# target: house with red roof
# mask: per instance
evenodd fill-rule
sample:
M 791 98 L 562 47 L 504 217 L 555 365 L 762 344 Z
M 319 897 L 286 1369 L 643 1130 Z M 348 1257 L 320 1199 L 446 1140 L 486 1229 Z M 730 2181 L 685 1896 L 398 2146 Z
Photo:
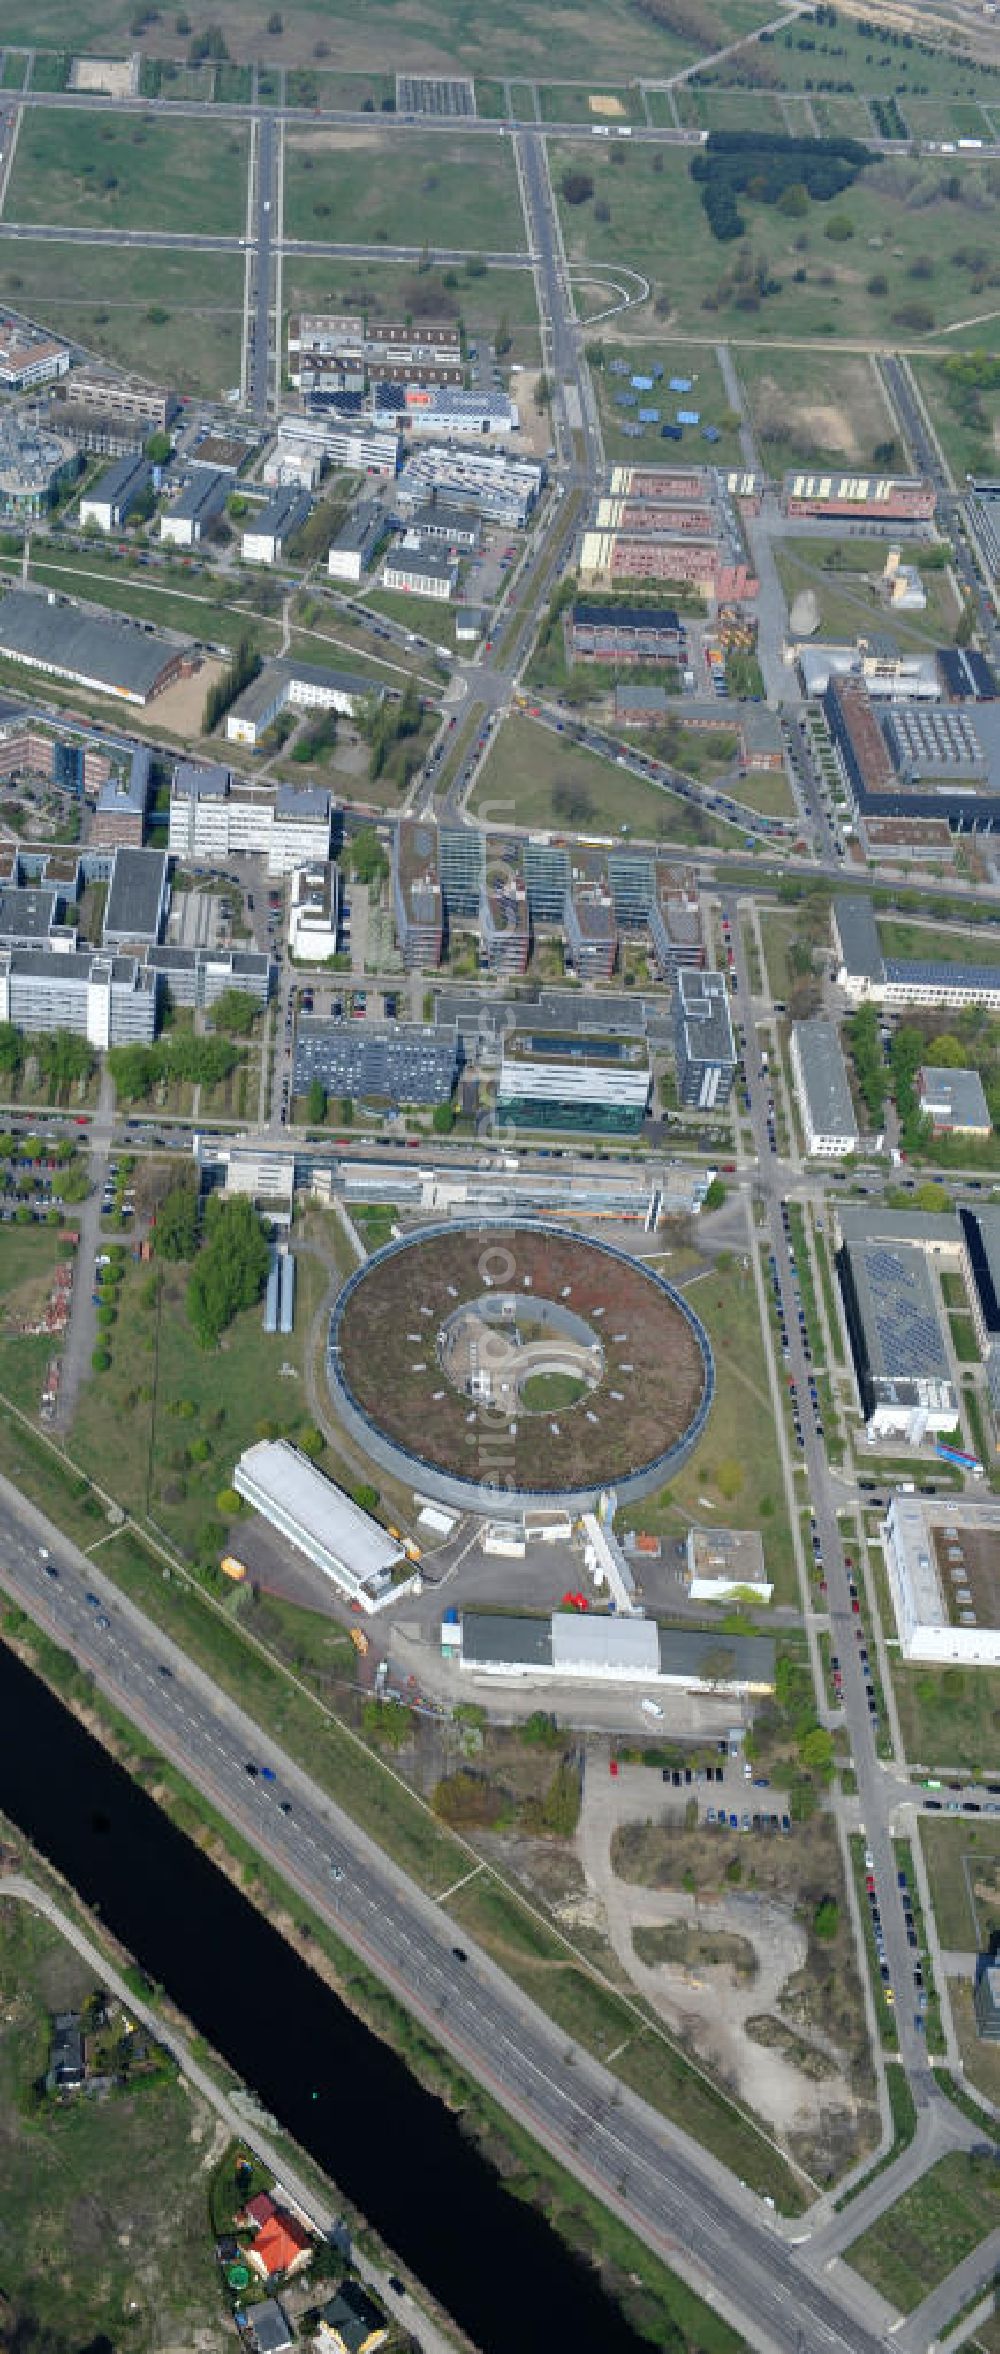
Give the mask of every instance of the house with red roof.
M 269 2280 L 301 2271 L 308 2263 L 314 2244 L 312 2234 L 298 2218 L 280 2205 L 269 2192 L 257 2195 L 249 2202 L 240 2220 L 254 2231 L 254 2237 L 246 2252 L 247 2261 L 259 2277 Z

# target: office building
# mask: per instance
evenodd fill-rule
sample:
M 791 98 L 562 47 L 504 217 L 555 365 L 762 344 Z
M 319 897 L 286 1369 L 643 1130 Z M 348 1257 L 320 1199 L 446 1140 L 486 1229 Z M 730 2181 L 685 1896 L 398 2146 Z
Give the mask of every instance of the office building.
M 375 563 L 388 534 L 388 523 L 383 509 L 376 500 L 364 500 L 355 507 L 340 526 L 331 543 L 328 554 L 328 574 L 332 578 L 357 584 Z
M 945 819 L 953 831 L 991 831 L 1000 827 L 1000 701 L 984 700 L 947 705 L 899 700 L 876 705 L 864 678 L 832 676 L 822 699 L 827 720 L 859 818 Z
M 168 858 L 166 851 L 122 846 L 115 850 L 105 911 L 102 937 L 105 948 L 116 949 L 151 944 L 159 941 L 169 903 Z
M 93 848 L 113 848 L 120 844 L 137 847 L 142 845 L 151 778 L 152 756 L 147 746 L 131 746 L 124 760 L 109 766 L 109 772 L 100 785 L 90 831 L 89 842 Z
M 0 388 L 8 392 L 23 392 L 66 375 L 70 366 L 70 351 L 65 343 L 9 313 L 0 314 Z
M 340 905 L 340 871 L 331 860 L 322 863 L 294 870 L 291 879 L 288 928 L 288 944 L 291 955 L 300 963 L 324 963 L 337 954 Z
M 884 958 L 870 900 L 859 895 L 837 895 L 833 905 L 833 928 L 838 984 L 854 1004 L 869 1001 L 892 1008 L 914 1005 L 962 1008 L 977 1005 L 1000 1011 L 1000 964 L 976 966 L 928 959 Z
M 188 648 L 176 645 L 134 623 L 114 617 L 89 615 L 65 598 L 53 599 L 29 590 L 9 589 L 0 604 L 0 656 L 104 696 L 143 706 L 181 675 L 188 661 Z
M 786 515 L 887 522 L 931 520 L 935 514 L 936 496 L 932 482 L 922 479 L 846 473 L 812 474 L 792 470 L 784 476 L 782 506 Z
M 404 403 L 399 414 L 403 431 L 415 437 L 484 441 L 509 436 L 519 429 L 519 410 L 506 394 L 481 388 L 469 391 L 453 385 L 408 383 L 397 387 Z M 390 411 L 397 388 L 385 382 L 378 387 L 375 415 L 377 420 L 382 406 Z
M 365 387 L 364 345 L 365 341 L 364 320 L 360 315 L 299 313 L 289 316 L 287 340 L 288 373 L 291 386 L 306 395 L 325 394 L 354 389 L 363 392 Z
M 307 663 L 290 656 L 266 662 L 260 673 L 241 691 L 226 715 L 226 735 L 228 740 L 256 748 L 282 712 L 332 711 L 352 718 L 363 705 L 381 701 L 385 691 L 372 675 L 345 672 Z
M 311 500 L 308 493 L 293 486 L 278 487 L 268 503 L 251 517 L 242 530 L 241 553 L 244 561 L 270 565 L 280 561 L 287 543 L 306 522 L 311 511 Z
M 294 1092 L 304 1094 L 317 1079 L 329 1097 L 380 1102 L 397 1108 L 400 1104 L 434 1105 L 450 1101 L 459 1067 L 456 1029 L 424 1024 L 371 1025 L 302 1015 L 297 1023 L 294 1062 Z
M 605 605 L 581 600 L 572 606 L 568 627 L 572 659 L 624 666 L 659 661 L 677 662 L 686 643 L 684 628 L 676 611 L 668 606 L 630 606 L 626 604 Z
M 183 760 L 174 769 L 171 785 L 168 845 L 171 856 L 218 866 L 235 855 L 265 855 L 272 876 L 326 860 L 330 855 L 333 806 L 329 794 L 321 789 L 234 783 L 227 768 L 217 764 L 204 767 Z
M 376 1609 L 393 1594 L 392 1572 L 401 1558 L 401 1544 L 298 1451 L 285 1440 L 262 1441 L 250 1447 L 235 1463 L 234 1486 L 247 1503 L 309 1561 L 327 1575 L 346 1599 L 366 1610 Z
M 396 483 L 396 500 L 400 512 L 409 518 L 429 501 L 439 497 L 451 506 L 476 513 L 484 523 L 492 523 L 508 529 L 524 528 L 537 502 L 546 478 L 542 464 L 488 450 L 429 445 L 417 447 L 405 460 Z
M 973 2004 L 978 2034 L 984 2040 L 1000 2043 L 1000 1952 L 995 1936 L 988 1950 L 977 1955 L 973 1991 Z
M 161 542 L 185 547 L 198 545 L 223 511 L 231 486 L 226 474 L 220 470 L 196 464 L 192 466 L 187 479 L 180 491 L 162 511 L 159 527 Z
M 648 1049 L 644 1041 L 565 1032 L 518 1031 L 504 1038 L 496 1101 L 498 1119 L 516 1128 L 615 1134 L 638 1134 L 648 1111 L 651 1079 Z
M 991 1136 L 993 1124 L 979 1072 L 971 1069 L 922 1065 L 916 1074 L 916 1089 L 922 1112 L 931 1120 L 934 1134 L 958 1134 L 982 1139 Z
M 52 953 L 48 948 L 0 948 L 0 1020 L 29 1033 L 66 1029 L 82 1036 L 98 1051 L 121 1044 L 152 1043 L 156 1029 L 158 984 L 156 976 L 132 957 L 82 950 Z
M 392 871 L 393 901 L 398 945 L 406 970 L 435 968 L 441 961 L 444 935 L 445 905 L 438 863 L 439 840 L 437 827 L 422 820 L 402 819 L 396 827 L 393 842 Z M 473 837 L 481 860 L 481 839 L 477 834 Z
M 818 1018 L 794 1024 L 791 1031 L 790 1058 L 807 1154 L 832 1159 L 856 1152 L 859 1136 L 846 1065 L 836 1030 L 831 1021 Z
M 174 1004 L 209 1010 L 219 997 L 232 991 L 247 995 L 262 1007 L 267 1003 L 273 987 L 275 968 L 266 954 L 250 950 L 199 947 L 191 948 L 157 945 L 146 950 L 145 968 L 158 979 Z
M 480 963 L 491 973 L 522 974 L 527 967 L 531 943 L 531 930 L 527 891 L 522 876 L 512 867 L 497 862 L 489 864 L 483 882 L 479 909 Z
M 836 1259 L 862 1411 L 869 1440 L 898 1439 L 917 1446 L 954 1428 L 959 1410 L 934 1290 L 923 1250 L 906 1242 L 845 1240 Z
M 618 945 L 618 933 L 612 894 L 604 879 L 592 879 L 584 872 L 575 869 L 563 905 L 563 924 L 567 967 L 586 983 L 609 980 L 614 971 Z
M 0 883 L 0 945 L 15 947 L 40 947 L 52 945 L 58 938 L 63 945 L 76 947 L 76 932 L 61 923 L 64 901 L 63 894 L 54 885 L 11 882 Z
M 450 601 L 457 583 L 458 568 L 446 554 L 410 544 L 406 539 L 385 558 L 382 575 L 385 588 L 439 601 Z
M 893 1494 L 883 1528 L 884 1555 L 902 1655 L 907 1661 L 992 1667 L 1000 1666 L 1000 1502 L 991 1498 L 934 1498 Z
M 138 454 L 121 458 L 103 474 L 97 484 L 80 499 L 79 516 L 81 526 L 93 525 L 106 534 L 121 530 L 131 512 L 145 497 L 152 484 L 152 467 L 146 459 Z
M 683 967 L 677 971 L 674 1004 L 675 1044 L 679 1095 L 683 1104 L 711 1111 L 727 1104 L 736 1072 L 736 1058 L 725 978 L 717 972 Z
M 974 1209 L 962 1206 L 958 1213 L 964 1254 L 963 1267 L 979 1345 L 984 1357 L 1000 1346 L 1000 1204 L 987 1203 Z
M 145 438 L 155 432 L 165 432 L 178 408 L 176 396 L 169 389 L 147 383 L 137 377 L 96 368 L 85 364 L 75 366 L 60 386 L 59 399 L 69 408 L 79 408 L 109 417 L 114 417 L 141 427 Z
M 445 549 L 455 557 L 473 554 L 481 542 L 481 527 L 477 517 L 442 500 L 434 500 L 414 512 L 411 523 L 412 532 L 421 545 Z
M 274 448 L 265 461 L 261 480 L 267 485 L 297 481 L 307 488 L 315 488 L 326 466 L 349 468 L 353 471 L 392 479 L 397 471 L 400 443 L 395 430 L 377 430 L 365 419 L 337 421 L 317 417 L 283 416 Z

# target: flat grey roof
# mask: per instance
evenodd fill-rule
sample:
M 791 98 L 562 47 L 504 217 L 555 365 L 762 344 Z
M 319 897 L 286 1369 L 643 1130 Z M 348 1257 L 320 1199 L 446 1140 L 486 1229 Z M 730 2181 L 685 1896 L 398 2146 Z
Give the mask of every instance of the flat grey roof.
M 388 528 L 382 509 L 376 500 L 361 501 L 348 515 L 339 527 L 331 543 L 334 548 L 345 550 L 363 550 L 368 542 L 381 526 Z
M 658 1629 L 660 1674 L 673 1677 L 681 1676 L 699 1683 L 718 1681 L 746 1683 L 752 1686 L 773 1685 L 775 1670 L 775 1646 L 772 1638 L 729 1634 L 711 1629 L 706 1631 L 661 1625 Z M 732 1664 L 723 1668 L 723 1654 L 730 1656 Z
M 463 1657 L 471 1663 L 551 1666 L 553 1660 L 552 1617 L 535 1617 L 525 1614 L 478 1611 L 463 1611 L 461 1620 Z
M 845 1061 L 834 1025 L 822 1017 L 794 1024 L 792 1038 L 797 1048 L 811 1124 L 817 1134 L 857 1137 L 858 1132 Z
M 717 1060 L 726 1063 L 735 1062 L 735 1055 L 725 979 L 722 974 L 682 967 L 677 976 L 677 1001 L 680 1019 L 683 1023 L 688 1056 L 695 1062 Z
M 869 1370 L 874 1380 L 903 1381 L 951 1380 L 949 1362 L 929 1272 L 923 1254 L 911 1244 L 877 1241 L 847 1245 L 857 1304 L 863 1327 Z
M 309 493 L 294 486 L 283 486 L 276 489 L 264 507 L 246 516 L 242 526 L 244 535 L 256 533 L 275 536 L 292 533 L 305 521 L 311 511 L 312 501 Z
M 275 817 L 298 819 L 302 821 L 320 819 L 329 820 L 331 811 L 331 798 L 328 792 L 318 787 L 300 787 L 284 784 L 277 787 L 275 803 Z
M 918 1077 L 922 1084 L 922 1093 L 937 1105 L 946 1105 L 946 1117 L 957 1127 L 990 1124 L 989 1108 L 979 1071 L 969 1068 L 922 1065 Z
M 102 975 L 107 974 L 115 984 L 128 987 L 152 985 L 153 975 L 147 975 L 136 958 L 118 954 L 112 955 L 94 950 L 82 950 L 54 953 L 48 950 L 14 947 L 3 952 L 5 967 L 13 977 L 56 983 L 67 981 L 85 985 L 96 970 Z
M 345 672 L 336 672 L 296 662 L 276 662 L 265 665 L 255 678 L 245 687 L 229 709 L 238 717 L 256 722 L 279 702 L 284 691 L 295 681 L 330 691 L 356 696 L 371 694 L 382 696 L 385 690 L 376 680 Z
M 922 1213 L 916 1210 L 899 1211 L 887 1208 L 877 1197 L 872 1197 L 864 1204 L 838 1204 L 836 1213 L 841 1236 L 845 1243 L 866 1243 L 876 1240 L 909 1243 L 919 1246 L 951 1244 L 957 1249 L 960 1239 L 958 1219 L 954 1213 Z
M 394 570 L 405 571 L 419 577 L 431 579 L 451 579 L 454 575 L 454 566 L 447 557 L 421 549 L 404 548 L 399 546 L 386 559 L 387 567 Z
M 182 760 L 175 765 L 172 778 L 172 792 L 177 795 L 199 798 L 224 798 L 229 791 L 230 775 L 229 768 L 220 763 L 202 764 Z
M 159 930 L 165 896 L 167 868 L 167 852 L 120 845 L 115 852 L 104 922 L 104 941 L 109 944 L 117 940 L 155 940 Z
M 177 648 L 163 638 L 118 618 L 85 614 L 77 604 L 61 599 L 51 605 L 45 595 L 10 588 L 0 604 L 0 652 L 142 696 L 151 694 L 167 662 L 174 658 Z
M 234 950 L 204 946 L 184 947 L 154 943 L 147 952 L 146 963 L 152 969 L 168 973 L 195 970 L 202 964 L 248 975 L 262 975 L 270 969 L 271 959 L 263 952 Z
M 860 895 L 836 895 L 833 910 L 844 966 L 851 975 L 877 982 L 882 979 L 886 969 L 883 958 L 874 914 L 870 899 Z
M 144 746 L 136 746 L 132 751 L 127 775 L 119 769 L 113 771 L 99 791 L 97 806 L 98 812 L 119 811 L 124 808 L 141 817 L 144 813 L 148 795 L 152 758 L 151 750 Z
M 56 901 L 59 895 L 53 887 L 19 887 L 3 884 L 0 888 L 0 938 L 13 938 L 47 940 L 54 921 Z

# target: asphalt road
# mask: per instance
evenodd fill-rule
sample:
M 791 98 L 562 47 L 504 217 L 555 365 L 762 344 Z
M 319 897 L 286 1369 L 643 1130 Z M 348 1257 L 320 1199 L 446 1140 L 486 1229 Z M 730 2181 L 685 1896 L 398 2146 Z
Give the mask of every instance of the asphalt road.
M 98 1562 L 79 1553 L 5 1482 L 0 1482 L 0 1584 L 94 1675 L 97 1683 L 328 1920 L 476 2077 L 765 2354 L 876 2353 L 882 2311 L 862 2282 L 847 2274 L 836 2290 L 807 2272 L 794 2245 L 758 2202 L 704 2152 L 612 2079 L 533 2008 L 464 1934 L 460 1959 L 451 1924 L 294 1765 L 104 1578 Z
M 862 1824 L 873 1859 L 899 2036 L 899 2051 L 918 2107 L 938 2097 L 924 2042 L 914 2025 L 913 1955 L 907 1941 L 889 1826 L 891 1808 L 875 1745 L 875 1735 L 859 1656 L 859 1620 L 852 1611 L 848 1575 L 824 1441 L 817 1435 L 808 1386 L 810 1372 L 793 1303 L 793 1270 L 781 1215 L 781 1199 L 788 1186 L 788 1171 L 771 1147 L 766 1113 L 772 1082 L 761 1074 L 753 1008 L 735 893 L 723 898 L 723 912 L 730 922 L 738 989 L 733 1012 L 746 1031 L 746 1066 L 752 1130 L 758 1158 L 758 1186 L 766 1207 L 768 1243 L 775 1257 L 786 1317 L 789 1353 L 786 1370 L 795 1383 L 803 1437 L 801 1457 L 807 1474 L 798 1500 L 816 1515 L 826 1580 L 831 1645 L 843 1668 L 842 1717 L 850 1738 Z

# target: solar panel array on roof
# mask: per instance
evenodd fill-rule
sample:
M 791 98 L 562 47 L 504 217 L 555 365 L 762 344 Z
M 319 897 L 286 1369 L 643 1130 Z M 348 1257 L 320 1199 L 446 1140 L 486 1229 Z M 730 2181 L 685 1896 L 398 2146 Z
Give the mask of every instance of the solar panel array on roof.
M 940 1327 L 933 1307 L 925 1265 L 915 1249 L 892 1250 L 878 1244 L 864 1252 L 870 1302 L 883 1365 L 887 1373 L 898 1378 L 922 1379 L 937 1373 L 947 1378 L 948 1363 Z
M 660 422 L 660 411 L 658 407 L 641 407 L 638 413 L 640 424 L 653 424 Z
M 634 373 L 630 380 L 633 387 L 636 391 L 643 391 L 652 390 L 654 381 L 652 375 Z
M 678 409 L 676 416 L 677 422 L 682 425 L 688 425 L 697 426 L 700 422 L 700 411 L 684 409 Z
M 677 393 L 686 393 L 692 389 L 693 380 L 683 376 L 671 376 L 669 380 L 669 389 Z

